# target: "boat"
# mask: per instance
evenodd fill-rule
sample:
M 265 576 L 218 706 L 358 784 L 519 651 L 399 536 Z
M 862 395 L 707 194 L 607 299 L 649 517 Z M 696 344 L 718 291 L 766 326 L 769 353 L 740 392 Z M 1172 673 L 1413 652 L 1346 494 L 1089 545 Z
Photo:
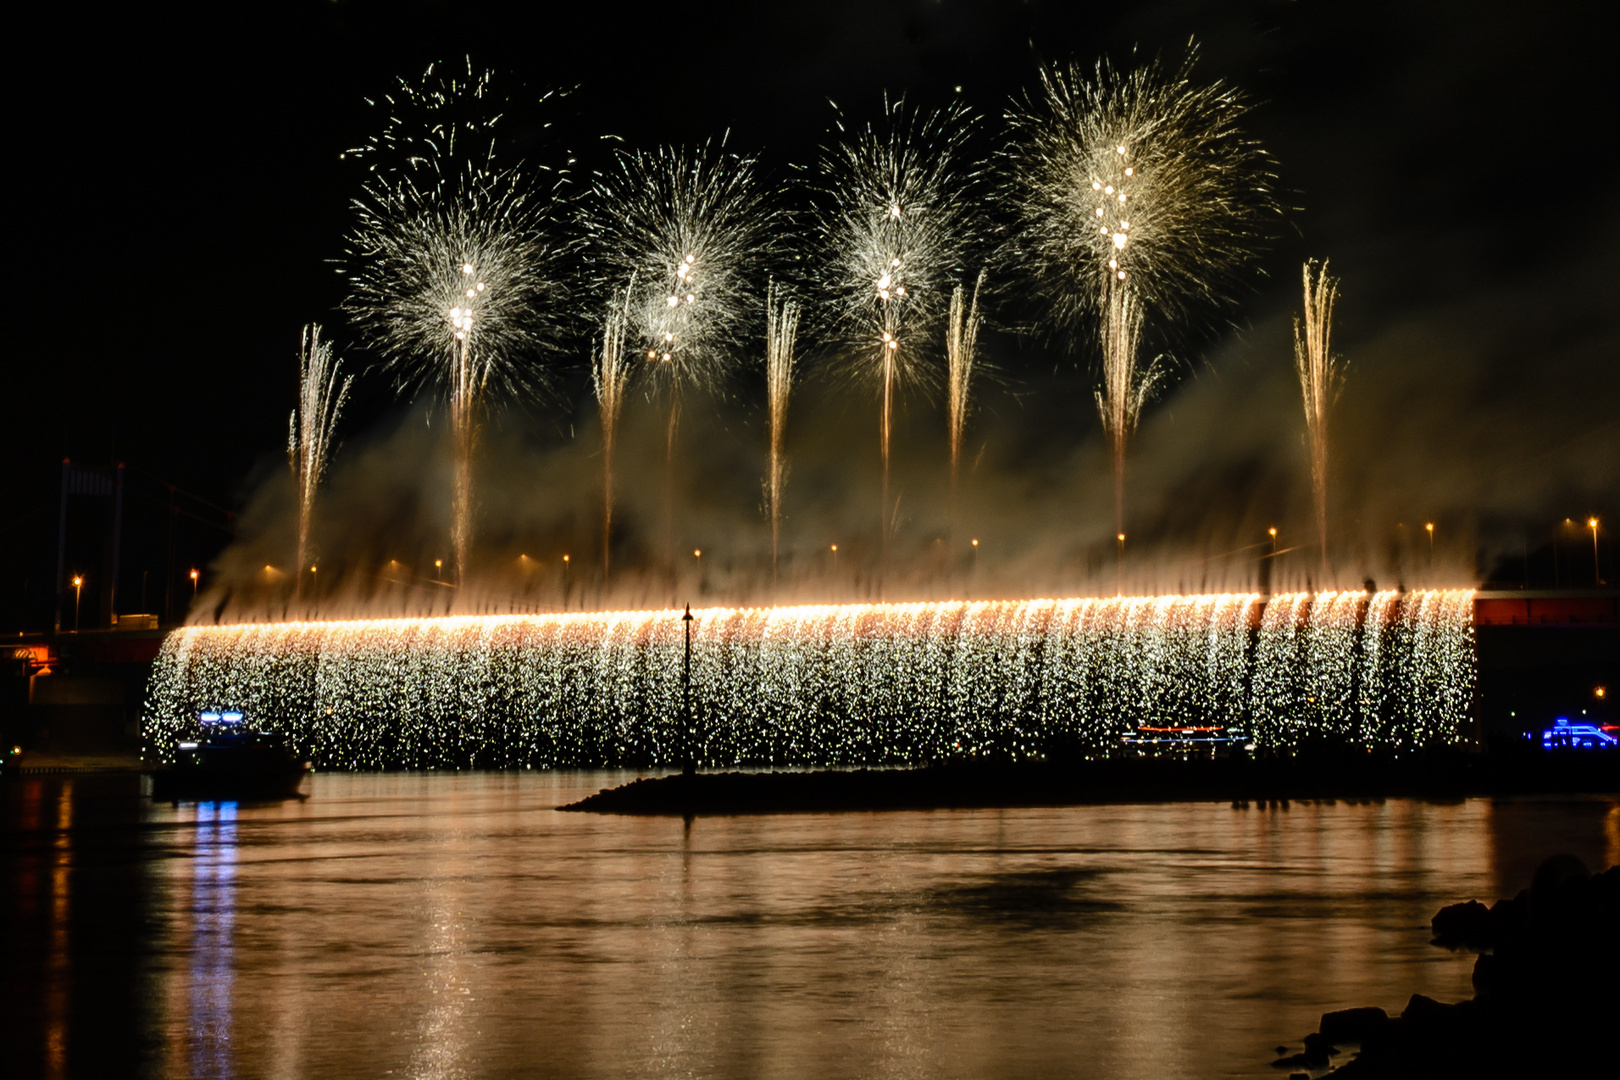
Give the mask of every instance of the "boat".
M 178 742 L 174 764 L 152 771 L 154 799 L 160 801 L 202 800 L 266 801 L 302 797 L 300 788 L 312 769 L 310 763 L 296 755 L 282 736 L 252 727 L 240 711 L 208 711 L 200 714 L 200 734 L 198 739 Z
M 1542 731 L 1542 747 L 1547 750 L 1610 750 L 1620 746 L 1620 740 L 1604 726 L 1586 722 L 1573 722 L 1567 717 L 1557 717 L 1552 726 Z

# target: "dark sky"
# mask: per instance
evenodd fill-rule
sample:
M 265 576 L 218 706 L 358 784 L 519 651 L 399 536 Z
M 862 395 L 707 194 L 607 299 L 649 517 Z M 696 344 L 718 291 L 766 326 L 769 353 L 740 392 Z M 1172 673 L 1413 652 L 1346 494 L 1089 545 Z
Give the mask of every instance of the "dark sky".
M 1284 419 L 1254 424 L 1246 404 L 1286 386 L 1288 321 L 1303 257 L 1329 255 L 1345 283 L 1337 343 L 1357 366 L 1344 405 L 1355 438 L 1402 461 L 1345 475 L 1346 490 L 1388 494 L 1377 513 L 1465 515 L 1481 538 L 1573 513 L 1617 512 L 1616 265 L 1620 189 L 1606 143 L 1615 104 L 1605 30 L 1577 3 L 1196 2 L 1127 3 L 834 0 L 825 3 L 503 4 L 280 1 L 153 12 L 147 5 L 41 7 L 11 38 L 13 275 L 19 294 L 1 423 L 7 451 L 0 526 L 4 622 L 33 624 L 42 578 L 53 572 L 59 461 L 120 462 L 233 510 L 246 506 L 283 444 L 299 325 L 319 319 L 346 345 L 334 269 L 358 174 L 338 156 L 381 122 L 364 100 L 435 61 L 473 61 L 536 88 L 575 87 L 561 132 L 590 164 L 610 133 L 633 145 L 700 140 L 729 128 L 735 146 L 761 149 L 774 168 L 812 161 L 834 100 L 857 117 L 873 110 L 884 88 L 929 103 L 960 96 L 993 119 L 1043 60 L 1179 51 L 1190 37 L 1202 43 L 1201 75 L 1233 81 L 1262 103 L 1248 125 L 1275 156 L 1289 216 L 1250 297 L 1224 315 L 1237 328 L 1180 342 L 1183 378 L 1144 423 L 1141 475 L 1154 528 L 1192 528 L 1160 510 L 1187 486 L 1257 483 L 1242 457 L 1288 443 L 1281 435 L 1247 439 L 1238 429 L 1285 429 Z M 1081 397 L 1072 423 L 1056 409 L 1029 408 L 1045 449 L 1096 442 L 1096 423 Z M 350 440 L 399 420 L 385 380 L 366 379 L 343 428 Z M 1006 381 L 1036 380 L 1073 361 L 1014 343 L 1000 345 Z M 589 409 L 577 374 L 547 421 L 558 434 Z M 1195 434 L 1245 449 L 1186 448 Z M 1054 381 L 1084 395 L 1083 380 Z

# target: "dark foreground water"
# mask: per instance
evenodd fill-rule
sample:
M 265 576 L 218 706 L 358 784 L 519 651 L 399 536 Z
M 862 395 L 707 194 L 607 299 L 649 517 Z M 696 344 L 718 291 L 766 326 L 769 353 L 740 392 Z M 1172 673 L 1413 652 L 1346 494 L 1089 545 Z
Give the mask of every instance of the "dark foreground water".
M 317 775 L 307 801 L 268 805 L 150 804 L 122 778 L 28 779 L 5 785 L 0 910 L 6 1076 L 313 1077 L 985 1077 L 1141 1078 L 1271 1076 L 1272 1047 L 1313 1029 L 1322 1011 L 1367 1003 L 1397 1010 L 1414 991 L 1446 999 L 1468 996 L 1472 958 L 1427 945 L 1427 920 L 1442 903 L 1514 893 L 1546 854 L 1570 850 L 1593 866 L 1620 861 L 1620 810 L 1612 800 L 1307 805 L 1247 811 L 1207 804 L 674 820 L 559 814 L 551 808 L 623 778 L 607 773 Z

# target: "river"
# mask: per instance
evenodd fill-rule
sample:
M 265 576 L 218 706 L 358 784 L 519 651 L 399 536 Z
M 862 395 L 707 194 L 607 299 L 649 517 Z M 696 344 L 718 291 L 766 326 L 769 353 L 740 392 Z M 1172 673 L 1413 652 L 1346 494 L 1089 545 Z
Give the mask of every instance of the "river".
M 1427 921 L 1443 903 L 1516 893 L 1546 855 L 1569 850 L 1594 869 L 1620 861 L 1620 803 L 1605 799 L 1307 804 L 1265 808 L 1196 804 L 648 820 L 555 812 L 554 808 L 635 773 L 540 772 L 317 774 L 305 800 L 263 805 L 150 803 L 128 777 L 29 777 L 6 783 L 0 897 L 4 988 L 0 1016 L 10 1077 L 780 1077 L 1075 1078 L 1272 1077 L 1273 1047 L 1297 1041 L 1328 1010 L 1373 1003 L 1395 1012 L 1414 991 L 1451 1001 L 1468 995 L 1472 957 L 1428 945 Z

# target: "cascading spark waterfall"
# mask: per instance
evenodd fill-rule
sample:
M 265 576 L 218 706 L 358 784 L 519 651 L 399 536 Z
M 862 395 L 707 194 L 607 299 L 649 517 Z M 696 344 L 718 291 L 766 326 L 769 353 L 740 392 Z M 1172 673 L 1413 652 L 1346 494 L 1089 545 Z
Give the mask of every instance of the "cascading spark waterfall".
M 1217 726 L 1249 734 L 1260 747 L 1287 749 L 1316 738 L 1403 750 L 1461 739 L 1475 687 L 1471 591 L 1401 593 L 1256 594 L 694 610 L 692 698 L 698 760 L 705 765 L 898 763 L 984 755 L 1028 758 L 1058 746 L 1107 748 L 1141 727 Z M 287 735 L 318 764 L 327 768 L 564 766 L 679 762 L 683 629 L 676 610 L 191 627 L 169 635 L 154 670 L 143 722 L 145 738 L 163 755 L 192 731 L 201 708 L 230 706 Z

